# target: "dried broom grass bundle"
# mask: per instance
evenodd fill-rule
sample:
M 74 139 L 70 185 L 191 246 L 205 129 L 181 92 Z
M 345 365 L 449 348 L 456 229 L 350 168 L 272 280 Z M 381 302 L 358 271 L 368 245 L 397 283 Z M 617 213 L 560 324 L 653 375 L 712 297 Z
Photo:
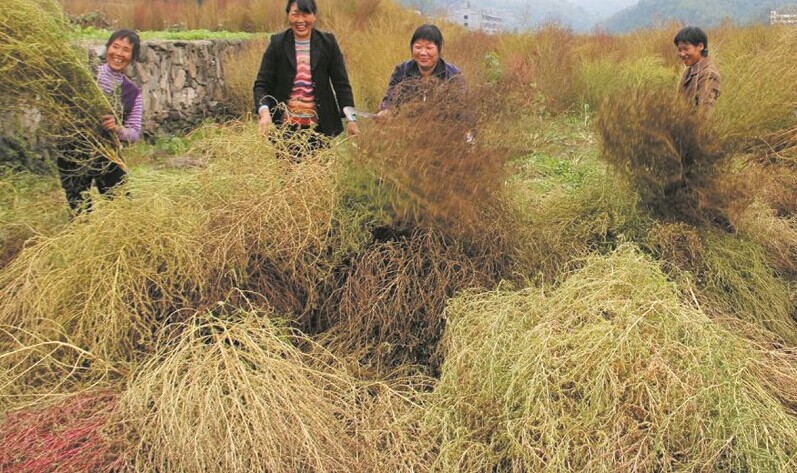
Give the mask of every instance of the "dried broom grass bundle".
M 640 196 L 643 204 L 659 217 L 697 223 L 722 219 L 730 205 L 720 183 L 727 161 L 727 155 L 722 152 L 722 143 L 713 128 L 710 116 L 694 108 L 667 89 L 652 90 L 637 89 L 630 92 L 624 91 L 623 95 L 611 97 L 604 101 L 597 120 L 597 127 L 600 135 L 601 156 L 621 178 L 625 179 Z
M 225 315 L 198 314 L 185 323 L 165 329 L 160 350 L 150 361 L 140 366 L 121 400 L 117 414 L 127 425 L 136 446 L 131 450 L 129 462 L 138 471 L 235 472 L 265 471 L 276 472 L 314 471 L 377 471 L 385 460 L 378 448 L 406 450 L 400 444 L 413 445 L 389 424 L 404 417 L 400 414 L 409 404 L 386 386 L 373 385 L 370 396 L 330 355 L 298 332 L 291 332 L 269 314 L 233 311 Z M 392 412 L 380 420 L 375 414 Z M 375 440 L 380 444 L 363 443 L 366 439 Z M 307 352 L 300 351 L 296 345 L 306 346 Z
M 438 344 L 444 328 L 443 310 L 448 299 L 463 290 L 490 286 L 495 283 L 464 251 L 461 244 L 449 241 L 443 236 L 432 231 L 419 229 L 393 240 L 377 243 L 362 251 L 339 276 L 334 290 L 322 310 L 320 325 L 324 332 L 319 337 L 320 342 L 341 356 L 347 355 L 356 358 L 363 367 L 373 373 L 384 375 L 402 367 L 411 366 L 423 367 L 431 374 L 436 374 L 441 361 Z
M 0 272 L 0 323 L 37 333 L 42 321 L 50 319 L 66 329 L 70 341 L 99 356 L 115 361 L 133 361 L 151 351 L 155 333 L 178 309 L 206 307 L 241 291 L 259 294 L 282 313 L 299 316 L 314 308 L 323 297 L 324 284 L 346 251 L 345 246 L 366 230 L 338 222 L 336 212 L 337 199 L 336 168 L 327 160 L 312 160 L 296 165 L 274 159 L 275 150 L 252 129 L 237 130 L 233 126 L 227 132 L 209 136 L 196 145 L 208 154 L 209 167 L 194 173 L 140 173 L 130 187 L 132 198 L 103 202 L 79 225 L 71 225 L 60 234 L 36 241 Z
M 479 120 L 489 118 L 483 114 L 487 97 L 476 92 L 468 94 L 454 93 L 449 86 L 425 91 L 424 100 L 408 100 L 398 109 L 392 109 L 390 116 L 368 127 L 359 140 L 359 151 L 356 155 L 354 164 L 374 176 L 372 200 L 383 203 L 386 212 L 396 225 L 411 228 L 420 226 L 429 227 L 454 235 L 474 237 L 486 230 L 495 228 L 494 221 L 485 221 L 484 216 L 490 208 L 498 206 L 502 198 L 505 179 L 504 164 L 509 155 L 500 149 L 488 148 L 479 137 Z
M 479 295 L 465 295 L 453 300 L 447 310 L 448 326 L 444 341 L 448 352 L 441 379 L 429 401 L 428 430 L 438 433 L 439 454 L 432 468 L 442 471 L 790 471 L 795 467 L 797 446 L 797 418 L 790 403 L 797 384 L 797 357 L 792 353 L 757 344 L 715 322 L 688 301 L 680 299 L 683 289 L 668 280 L 656 263 L 628 244 L 609 256 L 593 256 L 554 289 L 499 290 Z
M 40 131 L 75 150 L 75 156 L 69 158 L 84 166 L 98 165 L 90 158 L 103 155 L 108 160 L 122 165 L 117 137 L 104 131 L 100 125 L 100 116 L 116 113 L 115 109 L 100 89 L 88 67 L 88 60 L 71 43 L 72 35 L 67 19 L 58 3 L 53 0 L 7 0 L 0 14 L 0 96 L 22 111 L 34 107 L 41 113 L 45 124 Z

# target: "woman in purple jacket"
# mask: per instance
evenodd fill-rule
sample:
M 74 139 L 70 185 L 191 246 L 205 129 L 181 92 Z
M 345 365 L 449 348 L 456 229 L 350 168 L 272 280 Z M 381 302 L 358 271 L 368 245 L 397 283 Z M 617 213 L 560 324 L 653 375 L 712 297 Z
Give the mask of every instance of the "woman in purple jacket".
M 125 70 L 133 61 L 137 60 L 140 48 L 140 39 L 134 31 L 124 29 L 113 32 L 106 44 L 105 61 L 97 70 L 96 75 L 99 87 L 108 96 L 111 103 L 116 105 L 115 115 L 109 113 L 98 118 L 98 124 L 115 142 L 132 143 L 139 138 L 141 131 L 143 100 L 140 88 L 133 83 L 125 74 Z M 73 142 L 62 146 L 57 162 L 60 177 L 70 209 L 74 213 L 90 210 L 90 201 L 85 195 L 94 183 L 102 195 L 108 194 L 126 181 L 127 171 L 119 164 L 114 162 L 92 150 L 87 150 Z
M 457 92 L 464 91 L 464 80 L 459 69 L 455 66 L 444 61 L 441 56 L 443 41 L 442 33 L 436 25 L 426 24 L 417 28 L 410 41 L 410 50 L 413 58 L 403 62 L 396 66 L 390 79 L 386 93 L 379 107 L 379 116 L 386 116 L 391 108 L 399 108 L 402 104 L 412 101 L 426 101 L 432 92 L 442 85 L 454 85 Z

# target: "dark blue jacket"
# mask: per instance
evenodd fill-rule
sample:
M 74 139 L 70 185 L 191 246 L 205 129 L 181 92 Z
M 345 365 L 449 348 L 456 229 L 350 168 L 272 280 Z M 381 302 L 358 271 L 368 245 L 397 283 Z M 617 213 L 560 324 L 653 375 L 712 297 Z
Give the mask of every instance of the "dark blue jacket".
M 379 107 L 380 110 L 384 110 L 393 106 L 399 106 L 404 102 L 415 99 L 425 99 L 425 94 L 428 89 L 421 86 L 421 74 L 417 64 L 414 60 L 408 60 L 396 66 L 390 79 L 386 93 Z M 438 83 L 445 83 L 453 79 L 457 81 L 459 87 L 464 88 L 464 80 L 462 79 L 461 72 L 457 67 L 451 64 L 448 64 L 440 57 L 432 75 L 438 80 Z
M 319 31 L 314 29 L 311 34 L 311 70 L 318 121 L 317 130 L 331 138 L 343 132 L 342 120 L 344 107 L 354 107 L 353 93 L 346 70 L 342 53 L 333 34 Z M 253 87 L 255 111 L 262 105 L 267 105 L 271 112 L 274 123 L 282 123 L 284 106 L 290 97 L 293 88 L 296 71 L 296 59 L 295 40 L 292 30 L 288 29 L 286 31 L 273 35 L 265 52 Z

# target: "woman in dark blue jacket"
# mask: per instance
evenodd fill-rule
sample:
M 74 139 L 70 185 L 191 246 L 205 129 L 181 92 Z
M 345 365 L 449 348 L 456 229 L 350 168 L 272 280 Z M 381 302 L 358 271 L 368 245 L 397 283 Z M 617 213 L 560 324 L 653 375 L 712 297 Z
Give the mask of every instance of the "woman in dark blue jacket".
M 417 28 L 410 41 L 410 50 L 413 58 L 403 62 L 396 66 L 389 82 L 387 90 L 379 108 L 379 115 L 384 116 L 391 107 L 400 107 L 402 103 L 415 100 L 425 101 L 430 93 L 442 85 L 454 85 L 455 91 L 460 92 L 464 91 L 464 80 L 459 69 L 455 66 L 444 61 L 441 56 L 443 41 L 442 33 L 436 25 L 426 24 Z

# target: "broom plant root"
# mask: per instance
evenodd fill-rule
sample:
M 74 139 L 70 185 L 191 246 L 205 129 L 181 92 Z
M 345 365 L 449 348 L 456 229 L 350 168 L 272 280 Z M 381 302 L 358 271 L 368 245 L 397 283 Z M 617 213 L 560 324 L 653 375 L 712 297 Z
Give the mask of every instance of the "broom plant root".
M 795 353 L 772 350 L 771 345 L 759 345 L 707 317 L 693 302 L 682 299 L 683 288 L 670 281 L 657 263 L 628 243 L 609 256 L 593 256 L 554 289 L 501 290 L 475 295 L 463 295 L 451 301 L 447 311 L 448 323 L 444 341 L 446 356 L 440 381 L 428 403 L 427 427 L 438 434 L 440 450 L 433 466 L 434 471 L 780 471 L 792 471 L 797 465 L 797 420 L 790 399 L 797 385 Z

